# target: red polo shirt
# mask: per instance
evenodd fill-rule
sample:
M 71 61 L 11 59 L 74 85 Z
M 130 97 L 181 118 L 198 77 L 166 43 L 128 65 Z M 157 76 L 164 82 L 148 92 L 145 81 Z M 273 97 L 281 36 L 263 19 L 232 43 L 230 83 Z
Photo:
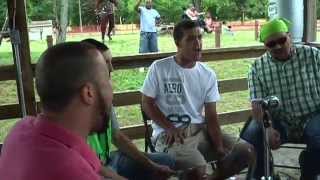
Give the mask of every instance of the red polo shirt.
M 73 180 L 99 180 L 102 178 L 97 174 L 101 167 L 101 163 L 92 150 L 90 149 L 85 140 L 71 132 L 47 120 L 41 114 L 37 117 L 27 117 L 17 123 L 15 127 L 11 130 L 4 143 L 0 157 L 0 180 Z

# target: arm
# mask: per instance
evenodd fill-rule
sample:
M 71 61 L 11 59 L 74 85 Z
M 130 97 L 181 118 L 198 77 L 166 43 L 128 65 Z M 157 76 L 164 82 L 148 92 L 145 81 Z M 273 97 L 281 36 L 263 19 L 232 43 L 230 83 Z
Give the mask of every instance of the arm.
M 159 13 L 157 11 L 157 17 L 156 15 L 155 22 L 156 26 L 159 26 L 161 22 L 161 17 Z
M 250 71 L 248 75 L 248 87 L 249 89 L 251 102 L 252 112 L 253 119 L 258 120 L 262 120 L 263 115 L 262 110 L 262 108 L 259 102 L 264 96 L 265 98 L 265 94 L 263 90 L 263 84 L 259 78 L 257 74 L 256 69 L 257 64 L 255 62 L 252 66 Z
M 134 8 L 139 14 L 140 12 L 140 11 L 139 7 L 141 3 L 141 0 L 138 0 L 137 3 Z
M 107 167 L 102 166 L 102 167 L 99 173 L 103 178 L 115 180 L 125 180 L 127 179 L 119 175 L 111 169 Z
M 120 130 L 116 130 L 113 134 L 113 141 L 116 146 L 120 151 L 124 153 L 131 158 L 136 161 L 140 164 L 146 169 L 148 169 L 155 174 L 156 177 L 163 177 L 163 179 L 166 179 L 171 176 L 174 172 L 173 170 L 166 166 L 159 165 L 156 163 L 150 160 L 144 153 L 140 152 L 137 148 L 131 141 L 128 137 L 123 134 Z
M 261 80 L 259 78 L 256 72 L 256 64 L 253 64 L 249 73 L 248 78 L 248 84 L 250 93 L 252 112 L 252 116 L 253 120 L 256 120 L 262 122 L 264 116 L 264 112 L 261 105 L 260 100 L 266 96 L 265 91 L 263 91 L 263 84 Z M 277 149 L 280 147 L 281 143 L 280 133 L 276 130 L 272 126 L 268 128 L 265 130 L 269 131 L 269 143 L 272 150 Z M 270 119 L 272 117 L 271 116 L 268 112 L 267 115 Z
M 145 112 L 148 116 L 150 118 L 161 127 L 165 130 L 166 136 L 166 142 L 167 144 L 171 144 L 175 142 L 179 142 L 179 143 L 183 144 L 183 140 L 185 137 L 185 136 L 182 129 L 176 128 L 165 116 L 160 110 L 156 104 L 155 101 L 155 99 L 147 96 L 146 95 L 142 95 L 142 107 Z
M 194 17 L 194 13 L 189 9 L 188 8 L 185 12 L 186 15 L 191 19 L 195 18 Z
M 113 142 L 114 144 L 119 150 L 127 155 L 144 166 L 144 167 L 148 169 L 152 169 L 154 164 L 151 160 L 146 157 L 143 153 L 138 150 L 136 146 L 132 143 L 130 139 L 123 134 L 120 130 L 115 130 L 117 131 L 113 132 Z
M 211 140 L 211 141 L 214 145 L 214 147 L 216 147 L 219 154 L 224 155 L 224 150 L 225 152 L 223 145 L 222 136 L 220 126 L 218 122 L 217 114 L 216 109 L 216 104 L 215 102 L 211 102 L 209 103 L 205 103 L 205 118 L 207 122 L 209 136 Z
M 175 128 L 175 127 L 171 122 L 167 120 L 165 116 L 160 110 L 156 104 L 154 98 L 146 96 L 147 95 L 142 95 L 142 107 L 145 112 L 148 116 L 150 118 L 154 121 L 160 126 L 164 129 L 167 130 Z

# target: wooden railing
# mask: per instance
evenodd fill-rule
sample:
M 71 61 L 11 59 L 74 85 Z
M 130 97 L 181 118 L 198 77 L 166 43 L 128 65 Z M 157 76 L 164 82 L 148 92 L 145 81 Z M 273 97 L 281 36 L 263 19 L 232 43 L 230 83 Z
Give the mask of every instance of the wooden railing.
M 259 56 L 265 52 L 264 48 L 261 46 L 250 46 L 252 47 L 231 48 L 211 49 L 203 51 L 203 60 L 212 62 L 213 61 L 230 60 L 235 59 L 254 58 Z M 174 54 L 173 52 L 171 53 L 147 54 L 141 55 L 117 57 L 113 57 L 113 64 L 115 69 L 128 69 L 140 67 L 146 67 L 150 65 L 154 60 L 170 56 Z M 122 106 L 135 105 L 140 104 L 141 100 L 141 96 L 140 92 L 136 91 L 127 91 L 125 92 L 118 92 L 114 94 L 114 100 L 113 104 L 116 106 Z M 227 80 L 219 81 L 219 91 L 222 93 L 246 90 L 247 88 L 247 82 L 246 78 L 240 78 L 236 79 L 231 79 Z M 219 114 L 219 120 L 221 125 L 240 122 L 247 119 L 250 110 L 246 109 L 242 110 Z M 21 117 L 20 108 L 18 104 L 8 104 L 0 106 L 0 120 L 8 119 L 17 118 Z M 121 128 L 130 138 L 135 139 L 142 138 L 144 135 L 144 128 L 142 124 L 137 125 L 126 127 Z M 15 80 L 16 75 L 14 66 L 12 65 L 0 67 L 0 81 Z M 33 63 L 32 67 L 34 73 L 35 66 Z

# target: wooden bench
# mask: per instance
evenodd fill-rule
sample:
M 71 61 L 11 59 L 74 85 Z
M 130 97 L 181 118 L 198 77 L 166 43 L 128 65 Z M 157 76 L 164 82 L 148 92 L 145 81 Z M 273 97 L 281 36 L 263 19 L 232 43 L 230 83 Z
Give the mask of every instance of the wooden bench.
M 168 25 L 161 25 L 159 26 L 157 31 L 158 31 L 159 34 L 168 34 L 172 35 L 173 33 L 174 28 L 174 24 L 170 24 Z
M 52 36 L 53 34 L 53 24 L 52 20 L 47 20 L 43 21 L 33 21 L 28 25 L 29 37 L 30 40 L 42 40 L 46 39 L 47 36 Z

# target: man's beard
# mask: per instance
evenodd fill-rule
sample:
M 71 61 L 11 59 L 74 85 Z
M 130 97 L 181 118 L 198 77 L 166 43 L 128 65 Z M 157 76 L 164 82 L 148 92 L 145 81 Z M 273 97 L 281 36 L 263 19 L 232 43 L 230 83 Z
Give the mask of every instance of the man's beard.
M 98 133 L 101 132 L 105 132 L 107 128 L 111 128 L 109 127 L 108 127 L 110 119 L 111 107 L 110 107 L 105 103 L 104 99 L 100 90 L 98 92 L 98 106 L 97 108 L 100 115 L 99 117 L 103 116 L 102 117 L 102 119 L 97 119 L 96 122 L 97 122 L 96 126 L 96 130 Z M 101 122 L 103 123 L 100 123 Z

